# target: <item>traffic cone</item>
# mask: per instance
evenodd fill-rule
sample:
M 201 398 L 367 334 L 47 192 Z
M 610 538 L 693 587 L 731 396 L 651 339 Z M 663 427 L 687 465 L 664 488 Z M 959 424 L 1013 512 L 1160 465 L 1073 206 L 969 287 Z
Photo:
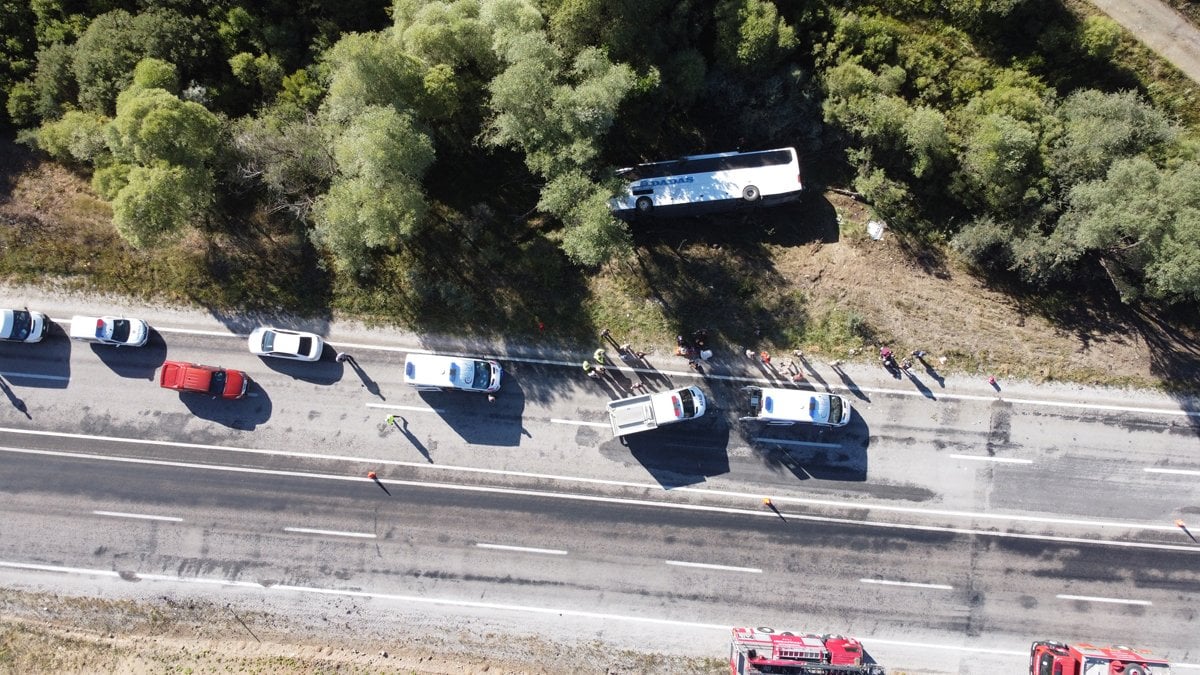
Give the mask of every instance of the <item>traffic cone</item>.
M 377 476 L 376 472 L 372 471 L 369 471 L 367 475 L 368 479 L 376 480 Z
M 1175 525 L 1180 528 L 1184 530 L 1188 530 L 1187 529 L 1185 522 L 1181 519 L 1176 519 L 1174 522 Z
M 770 498 L 763 498 L 763 502 L 764 506 L 768 507 L 772 507 L 773 506 L 772 502 Z

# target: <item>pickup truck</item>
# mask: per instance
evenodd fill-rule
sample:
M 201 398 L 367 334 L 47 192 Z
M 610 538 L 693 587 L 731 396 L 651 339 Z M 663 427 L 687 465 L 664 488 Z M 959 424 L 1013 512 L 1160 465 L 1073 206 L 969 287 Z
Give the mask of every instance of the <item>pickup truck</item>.
M 71 339 L 80 341 L 117 346 L 145 346 L 149 336 L 149 327 L 144 320 L 110 316 L 93 317 L 76 315 L 72 318 L 69 329 L 69 335 Z
M 619 437 L 656 428 L 660 426 L 703 416 L 706 410 L 706 398 L 703 392 L 695 386 L 674 390 L 640 395 L 609 402 L 608 411 L 614 436 Z
M 236 370 L 227 370 L 222 368 L 174 361 L 164 361 L 160 375 L 160 387 L 178 391 L 201 393 L 225 399 L 238 399 L 244 397 L 248 389 L 249 379 L 244 372 Z

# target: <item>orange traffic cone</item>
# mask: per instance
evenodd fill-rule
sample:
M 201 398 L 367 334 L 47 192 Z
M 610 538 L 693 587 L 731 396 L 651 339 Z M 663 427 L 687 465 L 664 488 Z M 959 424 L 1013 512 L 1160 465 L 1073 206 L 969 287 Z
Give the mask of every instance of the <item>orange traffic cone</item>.
M 373 480 L 377 479 L 377 473 L 373 471 L 369 471 L 367 475 L 368 478 Z
M 763 498 L 763 502 L 764 506 L 771 507 L 773 506 L 770 498 Z

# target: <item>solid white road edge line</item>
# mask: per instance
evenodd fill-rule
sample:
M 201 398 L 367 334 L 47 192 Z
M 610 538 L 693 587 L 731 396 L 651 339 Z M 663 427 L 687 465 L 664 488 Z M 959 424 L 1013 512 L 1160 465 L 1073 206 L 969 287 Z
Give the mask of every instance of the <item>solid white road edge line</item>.
M 1082 601 L 1102 603 L 1148 606 L 1152 605 L 1152 601 L 1100 597 L 1059 594 L 1057 598 L 1065 600 Z
M 62 376 L 38 374 L 34 373 L 25 373 L 10 371 L 0 371 L 0 375 L 9 378 L 18 378 L 44 380 L 63 381 L 69 381 L 70 376 Z
M 91 512 L 96 515 L 125 518 L 172 522 L 183 522 L 183 518 L 179 517 L 175 517 L 148 515 L 122 512 L 116 512 L 95 510 Z
M 983 461 L 1003 463 L 1032 464 L 1033 460 L 1023 459 L 969 455 L 955 454 L 950 454 L 949 457 L 958 459 L 979 461 Z
M 380 458 L 285 451 L 178 442 L 0 427 L 0 432 L 27 435 L 166 447 L 219 450 L 233 453 L 269 456 L 342 461 L 428 470 L 504 476 L 660 491 L 666 491 L 661 485 L 657 484 L 494 469 L 422 463 Z M 672 488 L 669 492 L 748 499 L 758 502 L 765 496 L 782 503 L 852 509 L 867 509 L 924 516 L 958 517 L 985 520 L 1132 529 L 1152 531 L 1176 531 L 1176 526 L 1143 523 L 1076 519 L 906 507 L 866 502 L 855 502 L 787 496 L 766 495 L 705 488 L 683 487 Z
M 364 533 L 307 528 L 293 527 L 286 527 L 282 529 L 288 532 L 325 535 L 358 538 L 368 538 L 372 539 L 377 538 L 377 535 L 370 533 Z
M 442 413 L 446 410 L 436 408 L 421 406 L 412 406 L 385 404 L 367 403 L 365 407 L 389 410 L 403 410 L 417 412 L 423 412 Z
M 624 498 L 476 485 L 451 484 L 389 478 L 387 484 L 420 488 L 511 495 L 656 508 L 774 518 L 780 517 L 773 511 Z M 935 532 L 1077 544 L 1088 544 L 1115 547 L 1200 553 L 1200 548 L 1193 546 L 1017 533 L 926 525 L 905 524 L 789 513 L 788 519 L 890 529 Z M 354 476 L 217 465 L 137 458 L 105 456 L 85 453 L 18 448 L 0 446 L 0 452 L 81 459 L 86 460 L 192 469 L 282 477 L 375 483 L 377 479 Z
M 728 571 L 743 572 L 760 574 L 764 571 L 759 568 L 742 567 L 713 564 L 665 560 L 664 563 L 668 565 L 692 568 L 698 568 Z
M 842 444 L 833 443 L 811 442 L 762 437 L 756 437 L 751 439 L 753 442 L 771 443 L 785 445 L 790 445 L 808 447 L 832 448 L 834 449 L 842 447 Z
M 551 418 L 549 422 L 554 423 L 581 426 L 587 426 L 603 428 L 609 427 L 611 424 L 592 422 L 571 420 L 555 418 Z
M 937 393 L 937 399 L 984 401 L 1002 400 L 1007 403 L 1047 407 L 1062 407 L 1079 409 L 1173 415 L 1200 417 L 1200 411 L 1068 402 L 1035 399 L 1011 398 L 994 395 L 981 395 Z M 628 371 L 643 373 L 652 373 L 713 380 L 753 382 L 772 384 L 769 379 L 754 377 L 708 374 L 702 376 L 692 371 L 676 371 L 625 366 Z M 401 353 L 416 353 L 429 354 L 437 352 L 423 348 L 326 341 L 332 346 L 340 348 L 350 348 Z M 483 354 L 482 358 L 514 362 L 577 367 L 578 362 L 507 355 Z M 154 330 L 163 333 L 191 334 L 246 339 L 248 334 L 193 329 L 171 328 L 153 326 Z M 879 393 L 928 398 L 924 392 L 912 390 L 900 390 L 881 388 L 855 387 L 856 392 Z M 50 318 L 53 322 L 61 324 L 69 323 L 68 319 Z M 830 390 L 851 391 L 849 387 L 826 387 Z
M 520 552 L 534 553 L 552 555 L 567 555 L 569 551 L 563 550 L 513 546 L 477 542 L 475 546 L 479 548 L 509 551 Z
M 948 585 L 898 581 L 862 578 L 859 582 L 867 584 L 921 588 L 943 590 L 953 590 L 952 586 Z
M 470 608 L 518 611 L 542 614 L 604 619 L 728 632 L 734 626 L 642 617 L 529 606 L 442 599 L 425 597 L 285 585 L 265 586 L 258 582 L 232 581 L 220 579 L 190 578 L 153 574 L 136 574 L 137 579 L 170 583 L 189 583 L 255 589 L 262 591 L 287 591 L 339 596 L 371 598 L 404 602 Z M 982 653 L 1005 656 L 1028 656 L 1028 650 L 1018 651 L 967 645 L 951 645 L 883 639 L 860 635 L 867 643 L 971 653 Z M 119 579 L 123 573 L 107 570 L 0 561 L 0 568 L 56 573 L 87 575 Z M 1172 667 L 1191 669 L 1200 668 L 1200 664 L 1172 662 Z
M 1148 467 L 1143 469 L 1144 472 L 1178 475 L 1196 476 L 1200 476 L 1200 470 L 1167 469 L 1152 468 Z

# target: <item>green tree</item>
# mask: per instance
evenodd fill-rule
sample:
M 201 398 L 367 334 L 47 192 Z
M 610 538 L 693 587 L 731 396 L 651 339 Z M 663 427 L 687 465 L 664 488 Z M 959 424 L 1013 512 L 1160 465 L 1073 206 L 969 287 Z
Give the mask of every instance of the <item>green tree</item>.
M 332 253 L 335 268 L 342 273 L 359 276 L 372 268 L 371 256 L 373 251 L 395 249 L 412 236 L 425 217 L 428 209 L 419 181 L 434 159 L 433 145 L 428 137 L 416 129 L 411 118 L 389 106 L 370 106 L 365 108 L 335 141 L 333 152 L 339 170 L 327 192 L 314 205 L 314 237 Z
M 351 121 L 366 107 L 388 105 L 403 111 L 418 105 L 424 89 L 424 66 L 399 48 L 391 35 L 386 33 L 347 34 L 323 55 L 329 71 L 329 85 L 325 106 L 330 119 L 343 123 Z
M 93 112 L 72 110 L 64 114 L 62 118 L 43 124 L 37 132 L 37 146 L 58 161 L 91 164 L 107 153 L 105 130 L 109 120 L 103 116 Z
M 1094 90 L 1081 90 L 1070 95 L 1058 106 L 1057 117 L 1061 124 L 1061 132 L 1050 151 L 1050 161 L 1054 174 L 1066 186 L 1103 177 L 1115 160 L 1143 154 L 1161 157 L 1166 149 L 1174 144 L 1179 136 L 1179 131 L 1162 111 L 1141 99 L 1135 92 L 1107 93 Z
M 160 160 L 172 165 L 180 165 L 199 168 L 209 166 L 219 147 L 222 123 L 215 115 L 199 104 L 183 100 L 162 89 L 142 89 L 134 87 L 121 94 L 117 102 L 117 113 L 108 130 L 108 143 L 115 157 L 120 161 L 148 165 Z
M 776 6 L 769 0 L 720 0 L 715 7 L 716 29 L 716 53 L 721 63 L 743 69 L 755 69 L 770 68 L 789 55 L 800 44 L 794 30 L 778 13 Z
M 132 84 L 135 88 L 145 89 L 158 88 L 177 95 L 179 91 L 179 78 L 177 69 L 174 64 L 159 59 L 148 57 L 138 62 L 134 69 Z
M 74 101 L 78 93 L 75 79 L 72 69 L 75 51 L 74 47 L 60 43 L 55 43 L 39 50 L 32 85 L 36 98 L 32 116 L 40 120 L 48 120 L 60 116 L 68 103 Z M 34 119 L 25 119 L 24 124 L 31 124 Z
M 977 125 L 968 135 L 962 155 L 959 194 L 966 203 L 982 206 L 994 213 L 1000 213 L 1012 208 L 1022 207 L 1036 201 L 1041 195 L 1039 180 L 1042 175 L 1039 135 L 1030 126 L 1004 114 L 988 114 L 977 120 Z
M 259 182 L 266 187 L 269 196 L 266 205 L 271 212 L 286 211 L 301 222 L 307 221 L 317 196 L 328 188 L 329 183 L 337 171 L 337 164 L 329 148 L 331 141 L 327 128 L 320 124 L 312 113 L 297 113 L 289 106 L 276 106 L 259 115 L 241 120 L 233 137 L 233 143 L 239 155 L 238 178 L 247 183 Z
M 113 200 L 113 223 L 122 237 L 136 247 L 151 247 L 158 244 L 168 235 L 197 220 L 210 205 L 213 192 L 212 180 L 204 171 L 178 166 L 171 166 L 161 162 L 151 166 L 134 166 L 129 171 L 126 185 L 119 190 Z
M 1114 161 L 1103 179 L 1077 185 L 1070 193 L 1068 206 L 1050 239 L 1050 248 L 1056 252 L 1054 264 L 1072 269 L 1089 254 L 1098 259 L 1103 270 L 1127 303 L 1145 296 L 1154 300 L 1200 302 L 1200 164 L 1189 161 L 1170 169 L 1162 169 L 1143 156 Z

